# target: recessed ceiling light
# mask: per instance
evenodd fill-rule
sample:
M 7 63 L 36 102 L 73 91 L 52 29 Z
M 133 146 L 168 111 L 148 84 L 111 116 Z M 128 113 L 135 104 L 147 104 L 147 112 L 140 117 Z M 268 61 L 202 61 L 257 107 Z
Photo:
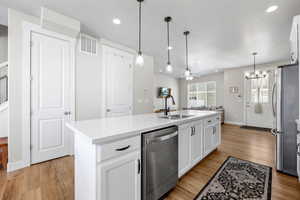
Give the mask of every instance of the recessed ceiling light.
M 279 8 L 278 7 L 277 5 L 273 5 L 269 7 L 266 9 L 267 14 L 268 13 L 270 13 L 275 11 Z
M 114 18 L 113 21 L 114 24 L 119 25 L 121 24 L 121 20 L 118 18 Z
M 172 46 L 168 46 L 167 48 L 168 50 L 172 50 L 174 48 Z

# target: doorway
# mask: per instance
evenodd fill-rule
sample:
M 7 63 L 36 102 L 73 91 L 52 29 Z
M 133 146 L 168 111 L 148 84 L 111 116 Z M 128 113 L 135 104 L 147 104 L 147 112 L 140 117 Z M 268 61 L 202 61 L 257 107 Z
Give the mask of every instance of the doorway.
M 104 71 L 104 82 L 105 110 L 104 117 L 111 117 L 131 115 L 133 106 L 133 62 L 134 56 L 128 52 L 106 46 L 103 47 Z
M 37 25 L 25 24 L 24 28 L 25 42 L 24 46 L 25 50 L 25 78 L 25 90 L 26 92 L 24 106 L 26 111 L 24 119 L 26 123 L 27 142 L 29 143 L 29 150 L 25 147 L 28 165 L 42 162 L 72 154 L 73 141 L 73 137 L 64 124 L 70 120 L 74 120 L 75 112 L 74 104 L 75 100 L 74 85 L 74 65 L 75 39 L 43 29 Z M 30 44 L 28 50 L 26 43 Z
M 274 119 L 272 111 L 272 88 L 274 84 L 275 80 L 275 74 L 273 69 L 268 69 L 267 74 L 265 78 L 251 79 L 244 79 L 244 89 L 245 87 L 244 94 L 245 98 L 244 109 L 244 123 L 246 127 L 251 127 L 264 128 L 269 129 L 273 127 L 273 123 Z

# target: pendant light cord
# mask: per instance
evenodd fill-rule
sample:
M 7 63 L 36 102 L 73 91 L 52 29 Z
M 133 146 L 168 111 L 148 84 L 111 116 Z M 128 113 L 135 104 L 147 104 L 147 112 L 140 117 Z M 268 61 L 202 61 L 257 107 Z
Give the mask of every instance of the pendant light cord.
M 141 3 L 143 2 L 139 1 L 139 52 L 137 53 L 141 54 Z
M 169 29 L 169 22 L 167 22 L 167 33 L 168 47 L 168 64 L 170 64 L 170 42 Z
M 254 74 L 256 71 L 256 58 L 254 54 Z

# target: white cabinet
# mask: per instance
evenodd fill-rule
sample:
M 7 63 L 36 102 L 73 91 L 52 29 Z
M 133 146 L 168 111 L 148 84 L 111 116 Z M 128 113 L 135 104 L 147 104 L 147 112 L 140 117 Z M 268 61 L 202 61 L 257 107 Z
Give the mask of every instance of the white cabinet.
M 299 18 L 300 18 L 299 16 L 295 16 L 293 21 L 291 33 L 290 38 L 290 46 L 291 50 L 290 51 L 290 55 L 291 63 L 293 64 L 297 63 L 299 55 Z
M 217 148 L 218 144 L 219 146 L 221 141 L 221 137 L 220 124 L 217 122 L 216 122 L 213 127 L 212 143 L 212 147 L 213 149 Z
M 208 119 L 205 126 L 203 137 L 204 135 L 203 141 L 204 139 L 203 151 L 204 157 L 217 148 L 218 145 L 220 145 L 221 139 L 221 126 L 220 122 L 219 117 L 215 117 L 217 118 Z
M 97 199 L 106 200 L 121 200 L 119 199 L 128 200 L 140 200 L 141 196 L 141 169 L 140 152 L 136 151 L 129 154 L 107 161 L 102 164 L 98 165 L 98 176 L 97 181 L 99 184 L 100 190 L 98 189 L 99 194 L 97 196 L 101 197 Z
M 179 171 L 179 177 L 183 175 L 185 173 L 190 169 L 190 158 L 191 140 L 191 132 L 192 134 L 191 128 L 191 124 L 186 124 L 179 126 L 179 131 L 178 129 L 179 135 L 178 145 L 179 163 L 179 168 L 178 173 Z
M 195 165 L 196 164 L 202 159 L 203 155 L 203 122 L 201 121 L 197 121 L 199 122 L 194 123 L 191 129 L 192 129 L 191 138 L 191 165 Z
M 201 121 L 197 121 L 193 123 L 190 123 L 179 126 L 179 178 L 189 170 L 202 159 L 203 155 L 203 122 Z
M 77 133 L 75 136 L 75 200 L 121 200 L 141 200 L 141 137 L 139 136 L 127 138 L 103 144 L 91 144 L 89 140 Z
M 213 126 L 211 125 L 207 126 L 204 129 L 204 145 L 203 152 L 204 156 L 208 155 L 212 150 L 212 140 L 213 130 Z

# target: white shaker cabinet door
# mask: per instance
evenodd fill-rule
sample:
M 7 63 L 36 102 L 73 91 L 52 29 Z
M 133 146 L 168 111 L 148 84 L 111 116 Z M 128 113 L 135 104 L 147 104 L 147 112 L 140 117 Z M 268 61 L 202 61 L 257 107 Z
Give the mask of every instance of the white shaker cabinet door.
M 192 126 L 191 141 L 191 164 L 194 165 L 200 161 L 202 159 L 203 155 L 203 125 L 202 121 L 198 121 Z
M 97 191 L 98 200 L 141 200 L 141 162 L 140 153 L 141 152 L 138 151 L 110 160 L 98 166 L 98 170 Z
M 219 145 L 220 145 L 221 138 L 219 137 L 221 137 L 220 130 L 221 126 L 220 128 L 220 124 L 215 124 L 213 127 L 212 142 L 212 149 L 218 148 L 216 147 Z
M 212 137 L 214 129 L 213 126 L 210 125 L 205 127 L 203 136 L 204 136 L 203 154 L 205 156 L 209 154 L 211 152 L 212 148 Z
M 190 124 L 186 124 L 179 127 L 179 136 L 178 145 L 179 151 L 178 149 L 179 157 L 179 177 L 180 177 L 190 169 L 190 163 L 191 157 L 190 159 L 191 140 L 191 128 Z

